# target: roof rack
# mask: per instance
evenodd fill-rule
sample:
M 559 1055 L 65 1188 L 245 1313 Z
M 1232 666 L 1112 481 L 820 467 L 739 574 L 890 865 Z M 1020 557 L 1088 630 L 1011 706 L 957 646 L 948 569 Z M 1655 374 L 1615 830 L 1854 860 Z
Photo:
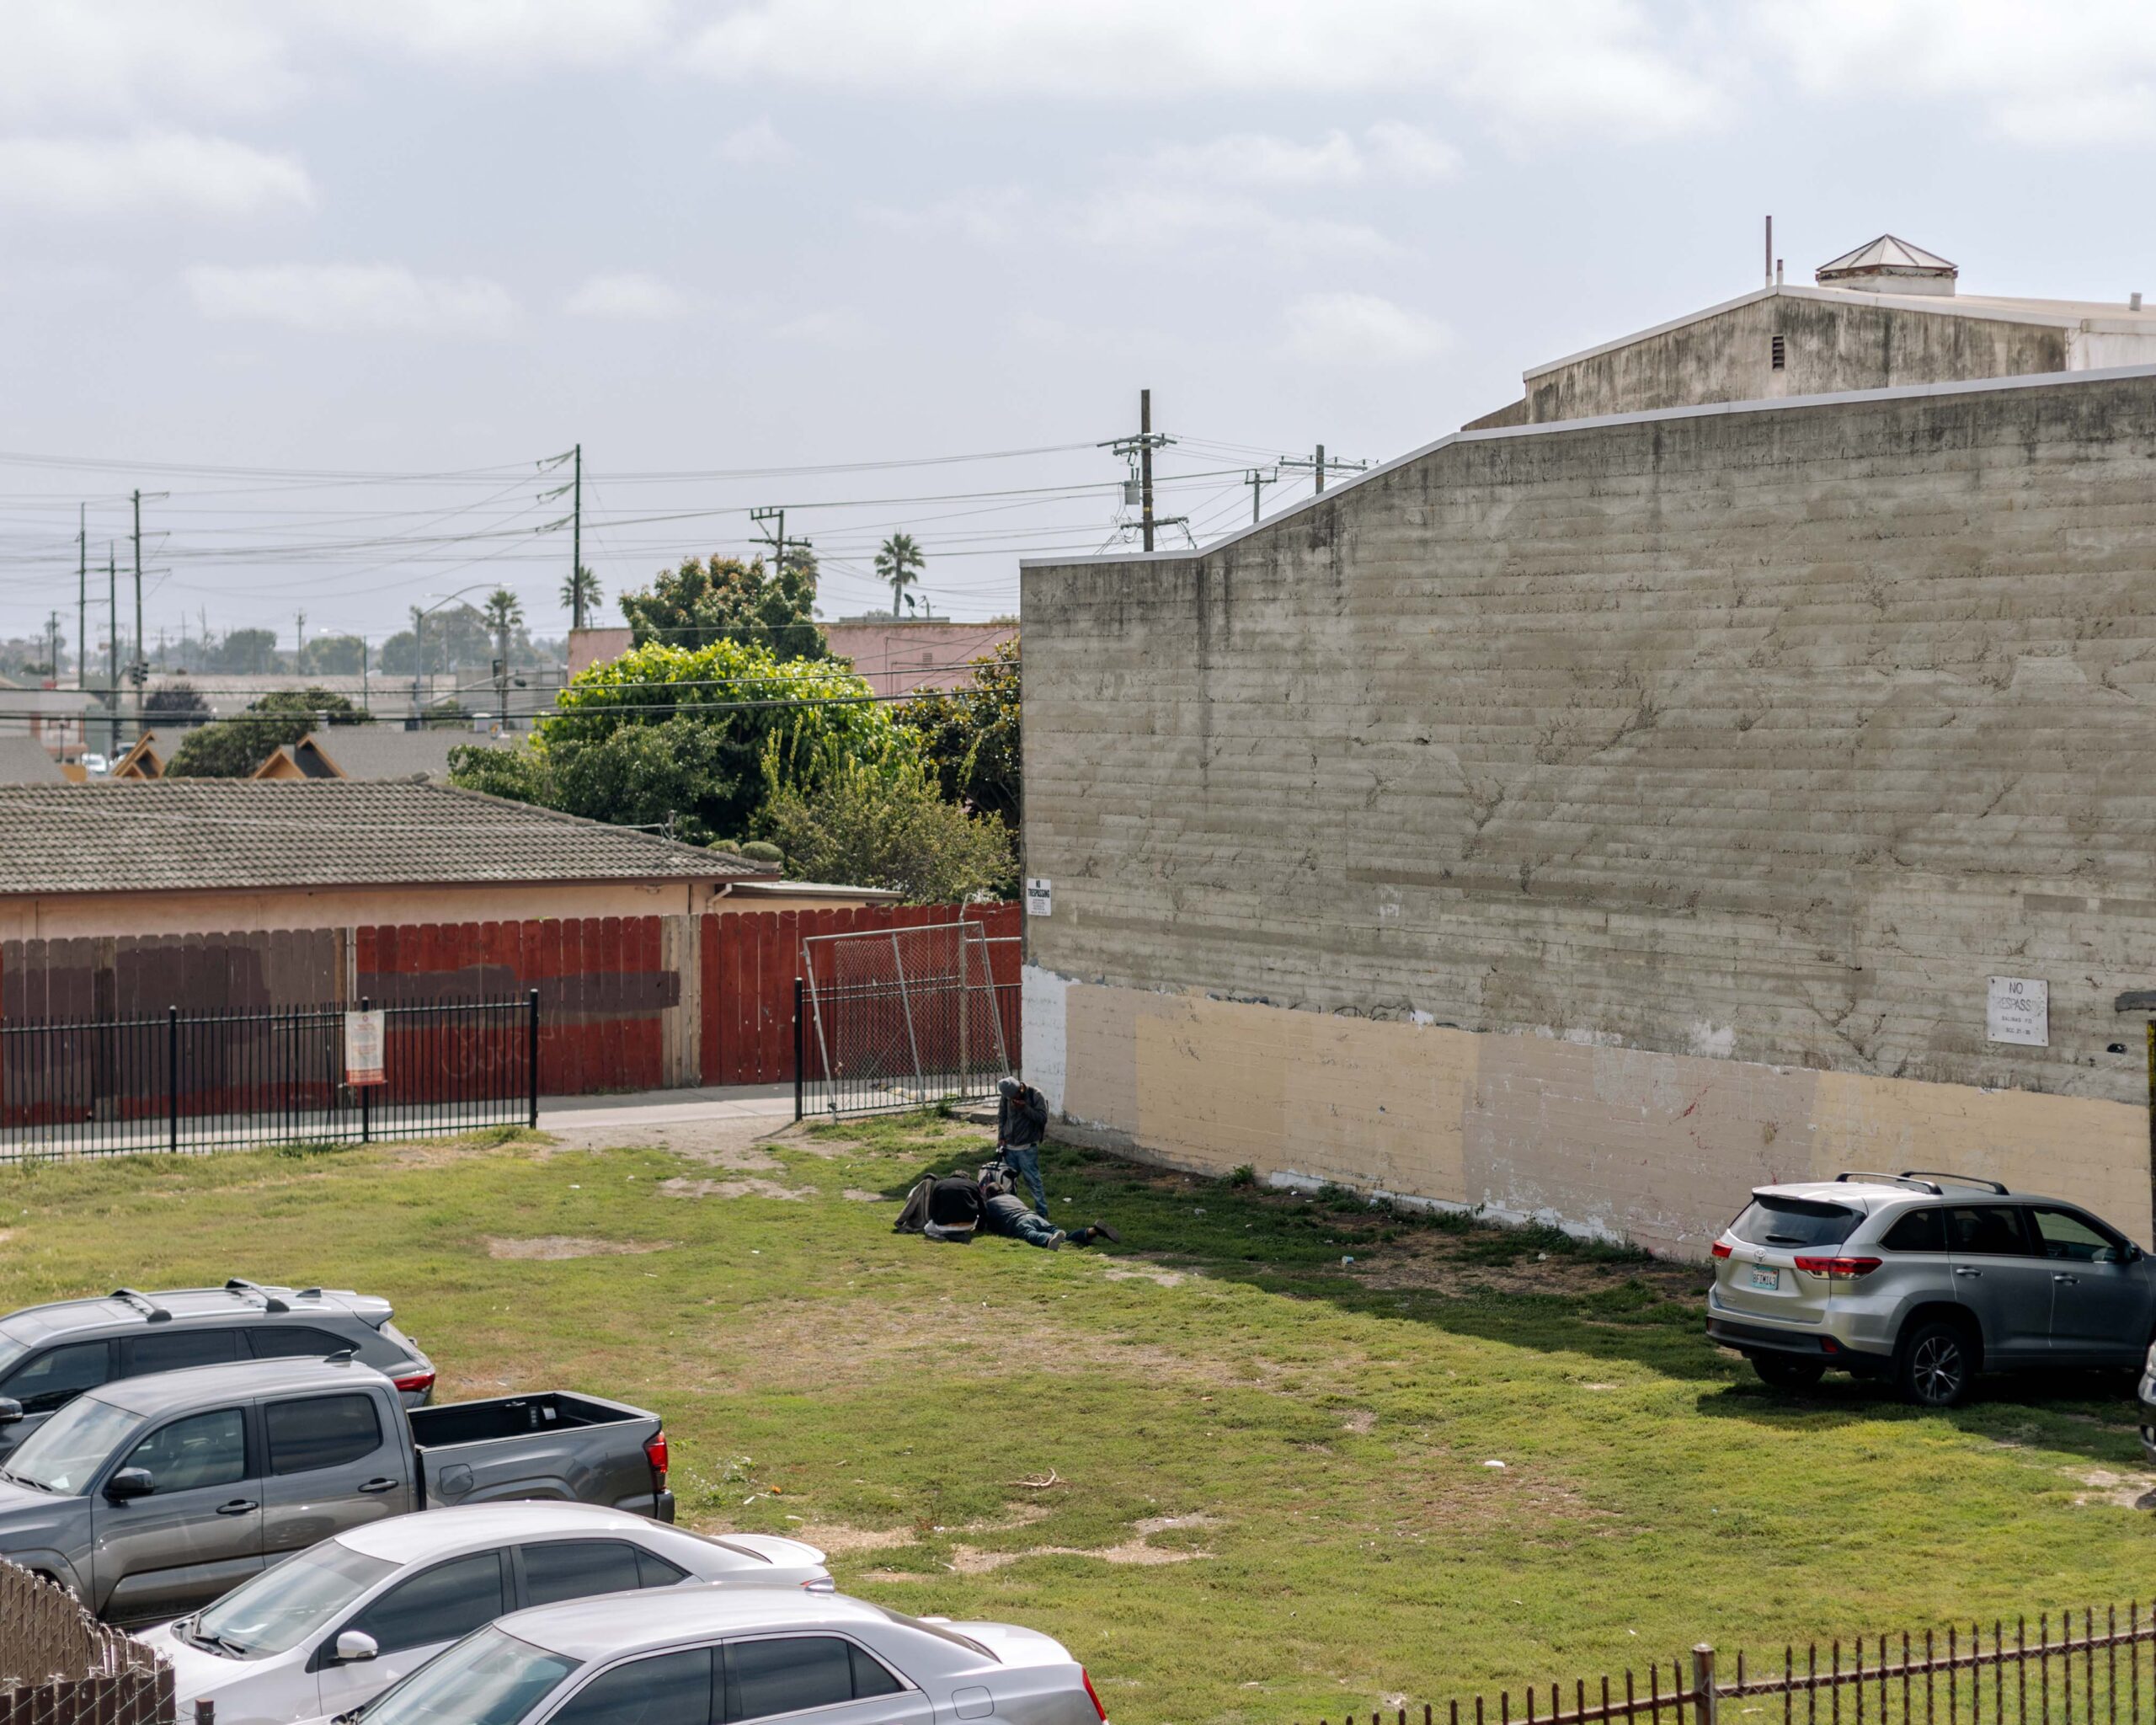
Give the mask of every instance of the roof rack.
M 224 1284 L 226 1291 L 242 1297 L 253 1295 L 261 1297 L 266 1314 L 287 1312 L 291 1309 L 285 1301 L 259 1284 L 243 1279 L 232 1278 Z
M 1874 1182 L 1906 1187 L 1936 1196 L 1943 1194 L 1940 1188 L 1930 1180 L 1914 1175 L 1865 1171 L 1846 1171 L 1835 1176 L 1837 1182 Z
M 1903 1178 L 1922 1178 L 1935 1182 L 1941 1181 L 1987 1190 L 1999 1195 L 2010 1195 L 2009 1187 L 1993 1180 L 1946 1172 L 1905 1170 Z
M 133 1306 L 143 1313 L 147 1322 L 153 1323 L 170 1322 L 172 1313 L 139 1291 L 124 1287 L 114 1290 L 109 1297 Z

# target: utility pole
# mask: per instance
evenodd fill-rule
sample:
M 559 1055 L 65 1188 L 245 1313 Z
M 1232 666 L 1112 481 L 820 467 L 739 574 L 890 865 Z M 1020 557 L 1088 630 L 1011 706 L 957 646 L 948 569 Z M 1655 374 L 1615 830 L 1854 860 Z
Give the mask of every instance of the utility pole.
M 424 705 L 421 691 L 421 677 L 424 661 L 424 611 L 415 607 L 414 617 L 414 643 L 413 695 L 413 729 L 424 729 Z
M 296 629 L 296 645 L 294 670 L 296 676 L 304 675 L 304 628 L 307 614 L 302 608 L 295 612 Z
M 58 681 L 58 646 L 61 615 L 56 609 L 49 612 L 47 627 L 48 644 L 47 667 L 51 686 L 56 687 Z
M 145 697 L 147 668 L 144 654 L 141 578 L 141 493 L 137 489 L 132 494 L 133 524 L 132 543 L 135 626 L 133 657 L 130 667 L 130 677 L 134 686 L 136 733 L 138 739 L 145 730 Z
M 787 555 L 791 551 L 809 551 L 814 542 L 805 538 L 789 539 L 785 533 L 785 506 L 752 507 L 750 513 L 752 522 L 759 525 L 771 523 L 760 537 L 772 547 L 771 571 L 774 577 L 783 574 Z
M 78 579 L 77 691 L 87 692 L 88 646 L 87 622 L 87 564 L 86 505 L 78 505 Z
M 1101 446 L 1111 447 L 1112 452 L 1134 462 L 1137 470 L 1136 485 L 1139 494 L 1142 546 L 1146 552 L 1154 549 L 1157 522 L 1155 513 L 1152 454 L 1154 449 L 1176 441 L 1170 435 L 1152 432 L 1150 387 L 1140 392 L 1140 427 L 1137 437 L 1114 440 Z M 1130 500 L 1126 486 L 1125 505 Z
M 120 726 L 119 703 L 119 676 L 116 585 L 116 547 L 109 542 L 108 574 L 109 627 L 108 655 L 109 760 L 118 754 L 117 745 Z
M 1252 494 L 1252 525 L 1256 524 L 1260 521 L 1262 489 L 1265 485 L 1278 483 L 1279 473 L 1277 466 L 1270 471 L 1257 468 L 1247 470 L 1245 475 L 1245 483 L 1251 487 Z
M 1322 494 L 1328 473 L 1358 473 L 1368 470 L 1369 463 L 1365 461 L 1351 461 L 1341 458 L 1327 459 L 1323 443 L 1318 443 L 1312 457 L 1283 457 L 1276 465 L 1276 470 L 1294 469 L 1313 471 L 1316 494 Z
M 579 441 L 574 447 L 572 531 L 572 628 L 580 629 L 584 627 L 583 571 L 580 551 L 581 509 L 581 446 Z

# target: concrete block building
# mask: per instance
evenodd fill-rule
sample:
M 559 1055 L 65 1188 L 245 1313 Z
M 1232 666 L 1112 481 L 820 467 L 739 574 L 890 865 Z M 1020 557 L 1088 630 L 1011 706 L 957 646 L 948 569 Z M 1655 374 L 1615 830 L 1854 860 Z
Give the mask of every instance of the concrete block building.
M 1775 289 L 1529 375 L 1524 403 L 1198 552 L 1059 559 L 1025 566 L 1025 873 L 1038 883 L 1026 975 L 1027 1064 L 1070 1132 L 1196 1169 L 1331 1181 L 1701 1254 L 1755 1183 L 1858 1168 L 1953 1168 L 2079 1199 L 2149 1242 L 2152 1174 L 2143 1023 L 2113 1010 L 2121 992 L 2156 985 L 2156 366 L 2139 309 L 1972 311 L 1940 260 L 1903 247 L 1919 270 Z M 1772 392 L 1777 333 L 1790 393 Z

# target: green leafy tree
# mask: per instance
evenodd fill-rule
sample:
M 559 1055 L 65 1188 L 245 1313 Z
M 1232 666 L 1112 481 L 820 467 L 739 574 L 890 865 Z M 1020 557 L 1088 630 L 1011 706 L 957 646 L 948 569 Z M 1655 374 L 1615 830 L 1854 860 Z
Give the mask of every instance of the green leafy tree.
M 206 701 L 191 685 L 184 681 L 173 681 L 147 691 L 144 703 L 145 718 L 152 728 L 187 726 L 202 724 L 209 720 L 211 712 Z
M 561 604 L 576 622 L 588 626 L 596 614 L 603 599 L 602 587 L 593 571 L 579 565 L 569 577 L 564 578 L 560 590 Z
M 893 587 L 893 617 L 900 615 L 901 597 L 905 588 L 916 583 L 921 570 L 925 567 L 926 558 L 917 542 L 908 533 L 898 532 L 888 537 L 875 556 L 874 565 L 878 576 Z
M 307 689 L 270 692 L 250 705 L 243 717 L 197 727 L 188 733 L 167 768 L 168 777 L 236 778 L 250 776 L 279 746 L 298 740 L 325 723 L 334 725 L 366 724 L 371 716 L 342 695 L 312 686 Z
M 356 635 L 325 635 L 307 642 L 300 655 L 300 669 L 303 674 L 322 676 L 356 676 L 361 672 L 366 647 L 363 638 Z
M 945 797 L 999 818 L 1014 834 L 1019 825 L 1022 783 L 1022 713 L 1019 642 L 1015 637 L 973 660 L 969 682 L 942 694 L 919 695 L 898 708 L 896 722 L 918 734 L 923 756 L 937 775 Z
M 460 604 L 431 611 L 419 622 L 419 607 L 412 608 L 414 624 L 423 639 L 424 665 L 416 668 L 428 674 L 460 669 L 485 669 L 496 654 L 494 633 L 479 608 Z M 408 629 L 391 636 L 382 644 L 378 662 L 385 675 L 409 676 L 414 673 L 415 633 Z
M 764 649 L 781 660 L 825 659 L 830 651 L 823 633 L 813 621 L 817 574 L 814 558 L 792 554 L 774 574 L 760 557 L 747 563 L 714 555 L 708 558 L 688 558 L 675 569 L 659 573 L 648 589 L 620 595 L 619 603 L 638 647 L 651 644 L 696 649 L 719 641 L 736 641 Z
M 832 756 L 823 771 L 792 782 L 776 783 L 759 824 L 761 831 L 784 852 L 788 877 L 895 889 L 910 904 L 954 903 L 1008 893 L 1014 881 L 1013 851 L 1009 833 L 995 818 L 976 815 L 945 799 L 926 764 L 901 747 L 883 756 Z
M 200 667 L 206 670 L 237 674 L 262 674 L 275 668 L 276 636 L 268 629 L 253 628 L 230 631 L 215 646 L 205 646 Z
M 555 713 L 540 723 L 529 750 L 510 750 L 514 766 L 465 755 L 468 766 L 451 770 L 455 782 L 530 801 L 616 824 L 672 827 L 676 836 L 696 844 L 748 833 L 774 787 L 804 782 L 832 759 L 858 754 L 878 759 L 913 750 L 862 680 L 830 659 L 782 660 L 759 647 L 721 639 L 695 651 L 653 644 L 584 670 L 561 693 Z

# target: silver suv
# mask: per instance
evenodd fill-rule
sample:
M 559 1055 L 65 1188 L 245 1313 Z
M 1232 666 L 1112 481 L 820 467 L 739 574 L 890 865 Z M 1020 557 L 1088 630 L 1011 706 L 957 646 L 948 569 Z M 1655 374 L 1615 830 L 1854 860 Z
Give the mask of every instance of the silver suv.
M 1833 1180 L 1764 1185 L 1712 1247 L 1716 1277 L 1709 1295 L 1707 1336 L 1744 1354 L 1768 1384 L 1806 1388 L 1831 1367 L 1896 1382 L 1910 1401 L 1941 1408 L 1961 1401 L 1976 1372 L 2058 1366 L 2141 1366 L 2156 1338 L 2156 1263 L 2121 1233 L 2078 1206 L 1964 1176 L 1912 1170 L 1900 1174 L 1844 1172 Z

